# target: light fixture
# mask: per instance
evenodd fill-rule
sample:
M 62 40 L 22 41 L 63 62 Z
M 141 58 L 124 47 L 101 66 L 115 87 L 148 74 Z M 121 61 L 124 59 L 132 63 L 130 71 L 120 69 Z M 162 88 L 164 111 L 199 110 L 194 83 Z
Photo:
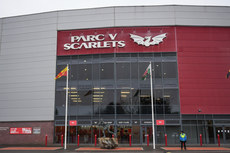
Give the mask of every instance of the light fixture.
M 130 94 L 130 91 L 121 91 L 121 94 Z
M 79 95 L 69 95 L 72 97 L 79 97 Z
M 71 87 L 70 89 L 69 87 L 68 90 L 71 89 L 72 90 L 76 90 L 76 87 Z M 67 88 L 65 87 L 62 89 L 66 90 Z
M 102 100 L 102 98 L 95 98 L 94 96 L 93 100 Z
M 70 98 L 73 100 L 81 100 L 79 97 L 77 98 Z
M 150 95 L 140 95 L 140 97 L 150 97 Z
M 103 97 L 103 95 L 93 95 L 93 97 Z
M 105 92 L 103 91 L 94 91 L 94 94 L 103 94 Z
M 100 100 L 93 100 L 93 102 L 103 102 Z
M 80 100 L 74 100 L 71 102 L 83 102 Z
M 72 92 L 67 92 L 73 94 L 75 93 L 79 93 L 76 91 L 70 91 Z
M 106 89 L 104 87 L 98 88 L 100 87 L 95 87 L 92 89 L 97 90 L 101 90 Z

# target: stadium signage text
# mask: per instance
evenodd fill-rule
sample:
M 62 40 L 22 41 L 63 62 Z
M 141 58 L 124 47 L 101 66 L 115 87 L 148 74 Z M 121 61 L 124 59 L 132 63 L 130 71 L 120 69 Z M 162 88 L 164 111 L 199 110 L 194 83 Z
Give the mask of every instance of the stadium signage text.
M 125 47 L 125 41 L 121 40 L 115 40 L 117 36 L 117 33 L 113 34 L 109 34 L 107 35 L 101 34 L 94 35 L 78 36 L 71 36 L 70 39 L 70 43 L 65 43 L 64 46 L 64 50 L 71 50 L 71 49 L 75 50 L 79 50 L 83 48 L 87 49 L 98 48 L 109 48 L 113 47 L 114 48 L 118 47 L 120 48 Z

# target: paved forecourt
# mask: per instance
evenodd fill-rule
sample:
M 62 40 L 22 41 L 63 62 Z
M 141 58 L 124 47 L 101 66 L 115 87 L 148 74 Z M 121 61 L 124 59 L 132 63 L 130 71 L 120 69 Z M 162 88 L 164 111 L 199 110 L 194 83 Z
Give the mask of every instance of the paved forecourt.
M 220 147 L 186 147 L 186 150 L 197 151 L 230 151 L 230 148 Z M 164 150 L 169 151 L 177 151 L 182 149 L 179 147 L 160 147 Z

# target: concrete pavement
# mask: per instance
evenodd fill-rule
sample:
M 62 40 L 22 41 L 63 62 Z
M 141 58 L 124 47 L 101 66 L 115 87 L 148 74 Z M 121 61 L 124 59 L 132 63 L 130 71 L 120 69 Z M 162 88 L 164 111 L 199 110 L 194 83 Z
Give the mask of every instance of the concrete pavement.
M 95 152 L 99 153 L 109 153 L 113 152 L 126 153 L 140 152 L 141 153 L 191 153 L 219 153 L 221 152 L 226 153 L 230 153 L 230 145 L 223 146 L 219 147 L 214 145 L 207 145 L 203 147 L 197 146 L 188 146 L 186 151 L 181 151 L 179 146 L 176 146 L 166 147 L 162 145 L 157 145 L 155 150 L 152 149 L 152 146 L 145 146 L 139 145 L 130 147 L 127 145 L 123 146 L 119 146 L 120 150 L 119 149 L 115 150 L 109 150 L 105 149 L 101 151 L 98 145 L 95 149 L 93 145 L 87 145 L 78 147 L 75 145 L 69 145 L 67 146 L 67 150 L 65 150 L 59 145 L 50 145 L 46 147 L 44 146 L 26 145 L 28 146 L 12 146 L 6 145 L 8 146 L 0 146 L 0 153 L 42 153 L 70 153 L 74 153 L 78 152 L 83 153 L 91 153 Z

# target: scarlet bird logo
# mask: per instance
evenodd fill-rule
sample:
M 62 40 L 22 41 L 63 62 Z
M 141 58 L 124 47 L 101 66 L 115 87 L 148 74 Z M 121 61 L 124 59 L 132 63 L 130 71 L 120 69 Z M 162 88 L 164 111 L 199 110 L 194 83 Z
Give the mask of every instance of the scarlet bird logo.
M 166 38 L 166 34 L 168 33 L 163 33 L 165 34 L 161 34 L 154 37 L 150 36 L 148 36 L 142 37 L 137 35 L 131 34 L 130 35 L 130 39 L 131 37 L 134 41 L 135 42 L 139 45 L 142 45 L 147 47 L 151 45 L 157 45 L 162 42 L 163 42 L 163 39 Z M 151 40 L 152 38 L 152 42 Z

